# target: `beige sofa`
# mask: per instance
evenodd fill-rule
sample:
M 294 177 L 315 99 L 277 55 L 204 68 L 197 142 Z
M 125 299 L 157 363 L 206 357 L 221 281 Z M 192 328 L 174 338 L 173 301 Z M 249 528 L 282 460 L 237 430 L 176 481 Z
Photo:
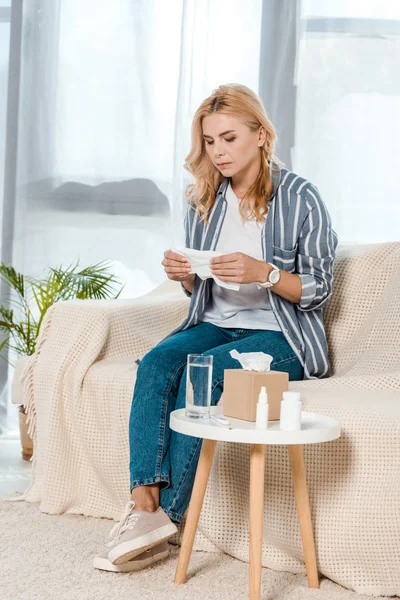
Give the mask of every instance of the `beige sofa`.
M 400 243 L 339 246 L 335 269 L 334 293 L 325 314 L 334 374 L 330 379 L 290 383 L 290 388 L 303 392 L 304 410 L 320 412 L 339 419 L 342 426 L 342 438 L 329 443 L 306 446 L 304 452 L 319 571 L 336 582 L 360 593 L 389 595 L 400 594 Z M 43 323 L 35 354 L 29 360 L 23 375 L 30 430 L 35 444 L 31 485 L 22 499 L 37 503 L 40 511 L 52 514 L 72 513 L 118 520 L 129 495 L 129 455 L 128 420 L 137 367 L 135 359 L 142 356 L 184 319 L 189 301 L 177 283 L 166 281 L 151 293 L 133 300 L 59 302 L 49 310 Z M 220 441 L 215 454 L 194 548 L 227 553 L 248 562 L 248 509 L 249 447 L 243 444 L 226 444 Z M 304 573 L 303 554 L 287 451 L 285 447 L 271 446 L 266 449 L 265 522 L 262 564 L 273 569 Z M 180 542 L 184 520 L 174 541 Z

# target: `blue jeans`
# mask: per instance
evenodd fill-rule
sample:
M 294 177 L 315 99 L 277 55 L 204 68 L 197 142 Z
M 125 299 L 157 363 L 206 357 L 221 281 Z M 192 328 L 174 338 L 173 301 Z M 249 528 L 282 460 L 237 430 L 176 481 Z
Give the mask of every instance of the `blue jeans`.
M 240 352 L 262 351 L 271 354 L 274 358 L 270 369 L 288 372 L 290 380 L 303 380 L 303 368 L 281 331 L 228 328 L 222 328 L 210 323 L 202 322 L 194 326 L 179 332 L 162 341 L 146 354 L 139 364 L 131 408 L 129 423 L 130 461 L 130 490 L 136 487 L 160 482 L 160 504 L 171 520 L 180 523 L 188 507 L 201 449 L 202 439 L 175 432 L 169 428 L 170 411 L 185 407 L 186 391 L 186 373 L 187 353 L 213 354 L 213 372 L 211 404 L 215 405 L 223 393 L 224 369 L 240 368 L 240 363 L 229 355 L 229 351 L 235 348 Z

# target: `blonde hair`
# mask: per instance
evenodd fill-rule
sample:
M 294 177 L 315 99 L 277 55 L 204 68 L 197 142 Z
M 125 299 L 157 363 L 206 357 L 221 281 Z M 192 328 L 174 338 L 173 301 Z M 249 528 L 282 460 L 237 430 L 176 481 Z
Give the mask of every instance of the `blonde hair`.
M 267 202 L 273 191 L 273 185 L 270 172 L 273 163 L 280 167 L 285 165 L 274 155 L 274 148 L 277 137 L 274 127 L 267 115 L 263 105 L 258 96 L 249 88 L 243 85 L 234 83 L 220 86 L 208 97 L 201 103 L 194 116 L 192 124 L 192 147 L 185 160 L 184 168 L 194 176 L 195 183 L 187 186 L 185 193 L 188 203 L 194 202 L 196 211 L 203 220 L 208 224 L 208 216 L 214 204 L 217 191 L 224 177 L 212 163 L 206 151 L 202 128 L 203 118 L 214 113 L 222 113 L 239 118 L 254 132 L 262 125 L 266 131 L 266 139 L 264 145 L 260 147 L 261 165 L 257 178 L 243 197 L 239 205 L 239 210 L 243 219 L 253 217 L 259 220 L 263 220 L 268 211 Z

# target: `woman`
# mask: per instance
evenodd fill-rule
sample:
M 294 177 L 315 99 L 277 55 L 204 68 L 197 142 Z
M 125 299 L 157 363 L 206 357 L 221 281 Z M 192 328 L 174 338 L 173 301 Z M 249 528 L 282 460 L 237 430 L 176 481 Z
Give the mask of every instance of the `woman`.
M 191 266 L 184 256 L 169 250 L 165 252 L 162 264 L 169 279 L 181 282 L 183 290 L 191 299 L 187 317 L 182 324 L 145 355 L 139 365 L 129 421 L 131 498 L 119 523 L 114 526 L 100 568 L 111 570 L 136 570 L 168 555 L 168 546 L 166 540 L 174 534 L 188 506 L 200 452 L 202 440 L 170 431 L 169 416 L 171 411 L 185 406 L 186 359 L 189 353 L 213 354 L 212 406 L 217 403 L 222 394 L 224 370 L 240 366 L 228 353 L 235 347 L 239 352 L 262 351 L 274 356 L 271 369 L 288 372 L 290 381 L 330 376 L 330 370 L 322 309 L 331 294 L 337 235 L 332 229 L 329 215 L 316 187 L 305 179 L 286 169 L 274 155 L 275 132 L 257 95 L 244 85 L 222 85 L 201 104 L 194 117 L 192 129 L 192 147 L 185 166 L 196 182 L 187 188 L 188 207 L 185 219 L 186 247 L 201 250 L 216 250 L 224 254 L 212 260 L 212 273 L 222 281 L 240 284 L 239 290 L 222 287 L 211 278 L 203 280 L 191 272 Z

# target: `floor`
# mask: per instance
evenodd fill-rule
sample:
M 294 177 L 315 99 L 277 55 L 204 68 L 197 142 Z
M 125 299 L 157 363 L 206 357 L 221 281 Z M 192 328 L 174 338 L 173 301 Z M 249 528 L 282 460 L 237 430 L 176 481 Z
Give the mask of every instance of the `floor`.
M 21 443 L 19 439 L 15 438 L 6 438 L 0 438 L 0 495 L 25 491 L 29 484 L 31 473 L 31 462 L 23 460 L 21 452 Z
M 174 555 L 159 568 L 169 569 L 168 574 L 160 570 L 160 578 L 152 582 L 148 577 L 141 581 L 139 573 L 129 575 L 125 578 L 104 580 L 108 576 L 113 574 L 93 570 L 89 556 L 98 549 L 103 539 L 108 535 L 109 521 L 102 518 L 90 532 L 96 539 L 92 540 L 89 534 L 84 536 L 89 546 L 83 552 L 85 560 L 72 562 L 69 566 L 71 574 L 79 567 L 80 571 L 74 576 L 79 578 L 74 584 L 82 591 L 80 596 L 84 600 L 93 600 L 93 585 L 100 586 L 96 593 L 96 598 L 111 598 L 110 590 L 115 595 L 116 586 L 120 586 L 125 595 L 131 588 L 132 583 L 130 576 L 135 576 L 135 585 L 142 585 L 148 599 L 159 597 L 160 580 L 164 588 L 167 581 L 172 590 L 163 597 L 176 597 L 179 590 L 179 598 L 243 598 L 247 596 L 248 566 L 240 561 L 235 561 L 227 555 L 213 555 L 210 560 L 208 553 L 198 552 L 192 554 L 189 583 L 180 590 L 172 589 L 178 549 L 174 549 Z M 31 473 L 31 462 L 22 459 L 20 439 L 15 436 L 0 436 L 0 496 L 6 494 L 21 493 L 28 487 Z M 308 590 L 305 576 L 273 571 L 265 568 L 263 571 L 262 598 L 280 598 L 287 600 L 297 600 L 311 598 L 312 590 Z M 322 577 L 318 597 L 328 600 L 350 600 L 350 598 L 369 599 L 378 597 L 359 595 Z M 62 561 L 64 555 L 73 557 L 78 543 L 82 542 L 82 528 L 92 527 L 92 519 L 74 515 L 61 516 L 65 527 L 76 527 L 75 545 L 68 553 L 63 546 L 59 553 Z M 25 560 L 21 563 L 27 571 L 18 580 L 18 585 L 26 587 L 15 594 L 17 582 L 12 584 L 13 595 L 2 595 L 2 598 L 46 599 L 54 597 L 52 592 L 46 595 L 49 590 L 42 590 L 39 595 L 31 596 L 27 590 L 30 584 L 25 585 L 24 581 L 30 582 L 33 576 L 29 566 L 29 560 Z M 204 595 L 204 581 L 196 574 L 206 576 L 206 583 L 214 576 L 211 572 L 213 565 L 218 568 L 218 573 L 222 595 L 215 596 L 215 588 L 208 590 L 210 595 Z M 46 536 L 41 519 L 34 519 L 25 513 L 35 509 L 31 506 L 25 506 L 18 519 L 26 518 L 29 525 L 38 528 L 39 533 L 31 536 L 35 541 L 40 533 L 43 544 Z M 47 578 L 39 577 L 38 584 L 48 583 L 53 590 L 57 584 L 66 587 L 67 583 L 56 580 L 46 583 Z M 21 508 L 20 503 L 7 504 L 6 509 L 17 513 Z M 49 534 L 49 545 L 53 551 L 54 540 L 61 536 Z M 52 516 L 43 515 L 43 519 L 49 519 L 45 529 L 53 524 Z M 206 561 L 204 568 L 196 564 L 198 560 Z M 10 571 L 14 572 L 14 558 L 12 557 Z M 218 564 L 218 561 L 232 562 L 233 566 L 228 564 Z M 47 565 L 49 577 L 54 570 Z M 236 593 L 231 588 L 233 579 Z M 44 556 L 52 555 L 50 549 Z M 150 590 L 151 585 L 155 585 L 155 590 Z M 89 590 L 83 589 L 89 583 Z M 18 559 L 20 559 L 20 549 L 18 549 Z M 74 594 L 65 598 L 75 598 Z M 55 570 L 62 574 L 63 569 Z M 3 518 L 9 519 L 8 513 Z M 110 586 L 103 590 L 105 584 Z M 237 575 L 241 575 L 240 583 Z

